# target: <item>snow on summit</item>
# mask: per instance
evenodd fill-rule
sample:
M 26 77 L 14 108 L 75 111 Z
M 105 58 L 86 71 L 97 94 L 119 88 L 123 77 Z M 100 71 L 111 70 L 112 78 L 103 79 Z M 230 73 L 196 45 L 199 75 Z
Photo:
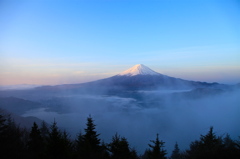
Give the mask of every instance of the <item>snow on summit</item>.
M 138 64 L 136 65 L 131 68 L 127 70 L 122 72 L 123 73 L 118 74 L 118 76 L 128 76 L 143 75 L 160 75 L 160 74 L 152 70 L 146 66 L 142 64 Z

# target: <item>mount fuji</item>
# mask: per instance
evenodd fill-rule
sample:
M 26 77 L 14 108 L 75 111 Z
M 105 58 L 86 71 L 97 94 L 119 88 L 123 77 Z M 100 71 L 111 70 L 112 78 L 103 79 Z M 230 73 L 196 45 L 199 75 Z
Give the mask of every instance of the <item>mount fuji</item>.
M 208 88 L 213 88 L 222 89 L 227 87 L 227 85 L 216 83 L 211 83 L 195 81 L 191 81 L 178 78 L 176 78 L 165 75 L 159 73 L 154 71 L 146 66 L 142 64 L 138 64 L 114 76 L 108 78 L 102 79 L 96 81 L 78 84 L 68 84 L 53 86 L 45 86 L 36 88 L 36 89 L 40 89 L 57 90 L 55 89 L 78 90 L 84 89 L 91 90 L 96 90 L 96 91 L 101 88 L 110 89 L 114 89 L 114 90 L 118 89 L 125 90 L 138 90 L 145 89 L 143 90 L 165 89 L 185 89 Z
M 222 88 L 226 85 L 216 83 L 212 83 L 193 81 L 185 80 L 178 78 L 176 78 L 161 74 L 152 70 L 146 66 L 142 64 L 138 64 L 129 69 L 109 78 L 104 79 L 88 83 L 89 84 L 100 84 L 103 86 L 111 86 L 120 87 L 128 89 L 154 89 L 158 88 L 171 89 L 186 89 L 203 88 L 207 88 L 211 87 L 218 88 Z

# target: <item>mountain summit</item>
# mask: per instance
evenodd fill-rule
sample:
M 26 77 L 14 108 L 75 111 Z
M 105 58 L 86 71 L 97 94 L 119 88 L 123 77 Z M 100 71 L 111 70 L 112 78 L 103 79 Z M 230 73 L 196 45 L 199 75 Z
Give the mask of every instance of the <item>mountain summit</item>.
M 128 76 L 143 75 L 160 75 L 160 74 L 152 70 L 146 66 L 142 64 L 138 64 L 129 69 L 120 73 L 120 74 L 117 75 L 119 76 Z
M 41 87 L 39 88 L 62 89 L 68 89 L 77 90 L 79 89 L 92 90 L 95 92 L 101 88 L 104 88 L 104 90 L 113 89 L 126 90 L 130 90 L 153 89 L 183 89 L 206 88 L 223 88 L 227 86 L 216 83 L 208 83 L 204 82 L 192 81 L 182 79 L 168 76 L 163 74 L 158 73 L 152 70 L 146 66 L 142 64 L 138 64 L 114 76 L 108 78 L 102 79 L 95 81 L 79 84 L 70 84 L 54 86 L 53 87 L 49 86 Z
M 146 66 L 142 64 L 138 64 L 114 76 L 96 81 L 87 83 L 91 85 L 95 84 L 100 86 L 104 86 L 110 88 L 118 87 L 121 88 L 133 90 L 138 89 L 188 89 L 199 88 L 214 87 L 219 86 L 220 88 L 220 85 L 216 83 L 210 83 L 194 81 L 190 81 L 178 78 L 176 78 L 161 74 L 152 70 Z

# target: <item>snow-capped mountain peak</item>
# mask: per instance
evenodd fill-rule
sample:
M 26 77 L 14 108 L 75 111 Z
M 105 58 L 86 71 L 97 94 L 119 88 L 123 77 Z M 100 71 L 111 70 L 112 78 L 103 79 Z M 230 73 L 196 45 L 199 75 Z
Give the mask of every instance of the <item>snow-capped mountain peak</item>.
M 128 76 L 143 75 L 160 75 L 160 74 L 152 70 L 146 66 L 142 64 L 138 64 L 129 69 L 120 73 L 120 74 L 117 75 L 119 76 Z

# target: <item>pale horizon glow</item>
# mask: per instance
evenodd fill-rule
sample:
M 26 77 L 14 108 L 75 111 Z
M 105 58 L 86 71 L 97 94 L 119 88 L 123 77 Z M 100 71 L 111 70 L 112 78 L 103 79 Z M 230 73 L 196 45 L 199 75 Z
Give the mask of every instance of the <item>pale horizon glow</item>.
M 194 1 L 184 0 L 161 0 L 157 1 L 153 0 L 148 1 L 142 0 L 127 0 L 123 1 L 117 0 L 58 0 L 25 0 L 21 1 L 15 0 L 2 0 L 0 7 L 0 85 L 11 85 L 26 84 L 49 85 L 80 83 L 92 81 L 113 76 L 122 72 L 137 64 L 142 64 L 159 73 L 178 78 L 189 80 L 230 84 L 240 83 L 240 4 L 237 0 L 210 0 L 198 0 Z

